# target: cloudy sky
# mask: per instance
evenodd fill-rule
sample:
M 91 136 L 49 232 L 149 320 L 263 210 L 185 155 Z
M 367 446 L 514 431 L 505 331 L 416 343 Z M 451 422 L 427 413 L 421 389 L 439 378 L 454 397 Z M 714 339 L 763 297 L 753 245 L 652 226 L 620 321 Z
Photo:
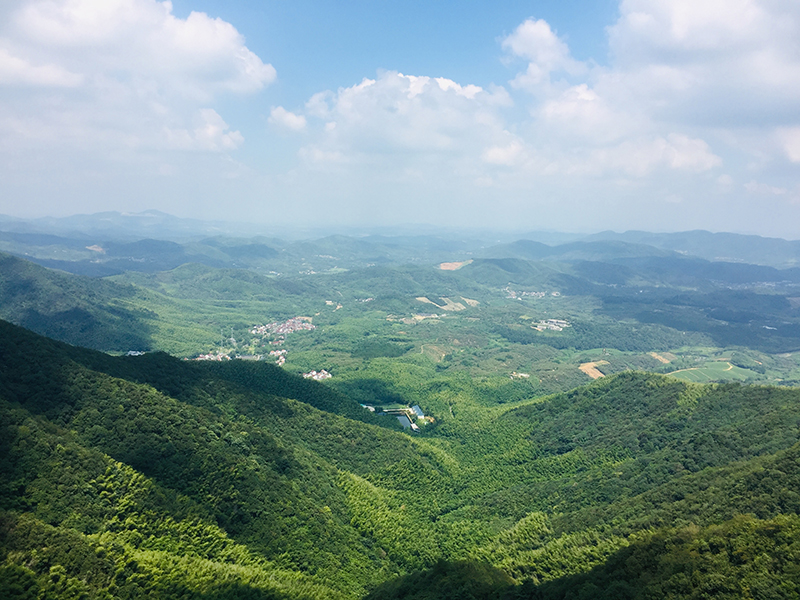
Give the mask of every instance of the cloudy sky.
M 293 225 L 361 226 L 422 223 L 450 226 L 588 232 L 606 229 L 670 231 L 700 228 L 800 238 L 800 3 L 796 0 L 614 0 L 506 1 L 393 2 L 374 0 L 219 1 L 215 0 L 4 0 L 0 5 L 0 213 L 26 217 L 118 210 L 135 212 L 153 208 L 181 216 Z

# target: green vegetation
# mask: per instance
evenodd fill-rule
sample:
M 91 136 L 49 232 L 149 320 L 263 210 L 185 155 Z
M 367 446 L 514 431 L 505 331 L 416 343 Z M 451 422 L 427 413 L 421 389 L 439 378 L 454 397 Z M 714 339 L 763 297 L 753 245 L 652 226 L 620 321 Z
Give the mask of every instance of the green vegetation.
M 790 386 L 800 382 L 800 324 L 794 271 L 697 260 L 621 241 L 578 243 L 555 248 L 527 241 L 489 249 L 455 272 L 430 264 L 451 251 L 427 239 L 414 265 L 408 245 L 394 257 L 390 242 L 333 237 L 308 243 L 212 238 L 185 243 L 104 243 L 105 259 L 76 242 L 69 255 L 87 271 L 101 267 L 115 276 L 95 279 L 51 271 L 9 255 L 0 255 L 0 316 L 50 337 L 107 351 L 150 350 L 141 356 L 112 356 L 50 340 L 0 322 L 0 598 L 465 598 L 504 600 L 535 598 L 796 597 L 800 540 L 800 391 Z M 395 418 L 370 412 L 359 405 L 401 408 L 419 404 L 426 414 L 418 433 L 405 432 Z M 334 375 L 323 383 L 301 378 L 298 373 L 325 369 Z M 252 360 L 192 361 L 201 352 Z M 145 261 L 137 272 L 118 267 L 132 256 Z
M 47 270 L 5 255 L 0 283 L 3 295 L 1 316 L 47 336 L 107 351 L 160 350 L 186 358 L 208 353 L 260 356 L 269 361 L 270 339 L 251 334 L 252 327 L 304 315 L 312 319 L 318 330 L 293 334 L 284 341 L 286 369 L 295 372 L 325 369 L 340 377 L 368 366 L 370 360 L 387 357 L 416 365 L 418 352 L 440 373 L 466 371 L 476 378 L 524 373 L 539 381 L 539 394 L 571 389 L 590 380 L 578 367 L 599 350 L 605 350 L 599 370 L 606 375 L 633 368 L 665 373 L 686 371 L 678 376 L 704 381 L 739 381 L 790 384 L 799 381 L 800 318 L 793 289 L 797 275 L 793 270 L 683 258 L 648 247 L 617 242 L 574 243 L 555 248 L 527 241 L 485 251 L 503 258 L 476 258 L 457 271 L 442 271 L 431 263 L 408 264 L 410 247 L 387 245 L 386 240 L 364 242 L 335 236 L 314 242 L 283 245 L 276 240 L 209 239 L 188 244 L 107 244 L 107 254 L 94 257 L 105 265 L 112 255 L 131 255 L 130 266 L 151 265 L 103 279 L 80 278 Z M 431 250 L 430 241 L 414 240 L 419 255 L 431 260 L 454 250 Z M 149 258 L 161 252 L 184 263 L 166 272 Z M 565 319 L 571 324 L 562 331 L 533 329 L 541 320 Z M 669 363 L 653 362 L 651 352 L 671 354 Z M 727 370 L 711 363 L 723 358 L 736 368 Z
M 674 574 L 696 570 L 736 591 L 775 572 L 786 586 L 794 582 L 783 557 L 798 543 L 796 514 L 800 507 L 800 392 L 788 388 L 692 384 L 654 374 L 623 372 L 566 393 L 540 397 L 531 381 L 436 372 L 423 356 L 416 365 L 387 357 L 369 359 L 368 367 L 327 386 L 288 374 L 276 367 L 246 360 L 217 363 L 181 361 L 160 353 L 118 358 L 49 341 L 4 323 L 0 337 L 1 452 L 0 473 L 0 584 L 15 593 L 57 597 L 352 598 L 368 595 L 390 598 L 557 598 L 617 580 L 632 590 L 697 590 Z M 378 425 L 384 420 L 357 405 L 365 398 L 421 404 L 435 422 L 413 436 Z M 715 539 L 725 539 L 741 558 L 725 564 Z M 625 571 L 632 555 L 653 573 L 631 580 L 641 569 Z

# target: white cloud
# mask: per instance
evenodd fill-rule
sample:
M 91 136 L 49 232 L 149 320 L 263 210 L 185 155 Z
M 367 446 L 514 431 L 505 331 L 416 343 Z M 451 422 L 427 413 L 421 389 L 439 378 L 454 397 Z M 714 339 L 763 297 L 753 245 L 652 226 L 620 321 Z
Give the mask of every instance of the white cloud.
M 194 150 L 219 151 L 234 150 L 242 144 L 244 139 L 239 131 L 230 131 L 228 125 L 216 111 L 206 108 L 198 111 L 195 118 L 196 126 L 190 131 L 185 129 L 175 130 L 167 129 L 166 132 L 172 146 L 184 150 Z
M 11 35 L 16 39 L 34 44 L 38 52 L 51 53 L 65 62 L 81 66 L 89 74 L 119 77 L 119 73 L 144 77 L 169 91 L 206 98 L 219 91 L 245 92 L 258 90 L 275 79 L 275 69 L 265 63 L 245 46 L 243 38 L 231 24 L 194 11 L 185 20 L 173 16 L 171 3 L 152 0 L 73 0 L 47 1 L 35 0 L 25 4 L 12 20 Z
M 778 138 L 786 155 L 792 163 L 800 163 L 800 126 L 796 127 L 782 128 L 778 130 Z
M 275 79 L 275 70 L 247 48 L 243 38 L 230 23 L 195 11 L 184 19 L 173 16 L 171 3 L 148 0 L 22 0 L 0 27 L 0 84 L 14 90 L 0 98 L 0 109 L 6 118 L 0 121 L 0 134 L 11 147 L 33 147 L 47 140 L 52 147 L 95 148 L 105 156 L 109 154 L 101 148 L 121 148 L 145 150 L 180 148 L 215 151 L 231 150 L 241 145 L 243 137 L 239 131 L 229 131 L 223 119 L 210 106 L 220 95 L 256 92 Z
M 540 129 L 546 132 L 550 139 L 561 140 L 565 144 L 601 144 L 618 142 L 628 136 L 638 136 L 649 129 L 649 124 L 640 116 L 624 112 L 612 104 L 586 83 L 582 83 L 548 95 L 532 112 Z
M 303 130 L 306 126 L 306 119 L 305 117 L 286 110 L 281 105 L 272 109 L 268 121 L 271 123 L 296 131 Z
M 440 77 L 435 79 L 440 88 L 445 91 L 454 90 L 456 94 L 472 100 L 479 93 L 483 91 L 482 87 L 471 84 L 464 86 L 462 86 L 452 80 Z
M 23 85 L 63 87 L 75 87 L 83 82 L 83 77 L 80 75 L 53 64 L 35 65 L 24 59 L 13 55 L 7 50 L 0 48 L 0 85 Z
M 764 194 L 782 196 L 788 194 L 788 189 L 781 187 L 773 186 L 752 180 L 744 185 L 744 187 L 748 192 L 756 194 Z
M 759 0 L 623 0 L 620 5 L 620 20 L 609 29 L 609 41 L 613 56 L 612 77 L 608 82 L 608 93 L 615 89 L 618 102 L 626 97 L 661 118 L 682 119 L 704 124 L 731 126 L 760 125 L 766 121 L 796 117 L 795 107 L 800 100 L 800 52 L 796 41 L 800 38 L 800 3 Z
M 327 118 L 330 112 L 329 100 L 333 98 L 333 93 L 329 91 L 315 93 L 306 103 L 305 108 L 307 113 L 311 116 L 323 119 Z
M 549 82 L 551 73 L 562 71 L 572 74 L 577 74 L 585 71 L 585 66 L 572 58 L 567 44 L 554 33 L 547 22 L 543 20 L 528 19 L 518 26 L 516 30 L 503 41 L 502 46 L 516 56 L 523 57 L 529 61 L 527 71 L 519 76 L 512 82 L 515 86 L 529 89 Z
M 306 104 L 307 117 L 323 120 L 324 124 L 316 128 L 318 138 L 314 145 L 319 150 L 331 151 L 370 162 L 382 155 L 402 154 L 404 160 L 415 160 L 410 153 L 438 153 L 458 159 L 472 151 L 476 157 L 484 146 L 505 137 L 502 121 L 494 106 L 502 92 L 497 90 L 487 91 L 475 85 L 462 85 L 448 79 L 406 75 L 395 72 L 384 72 L 376 79 L 365 79 L 359 84 L 332 92 L 315 94 Z
M 548 158 L 551 170 L 600 174 L 620 170 L 640 178 L 661 169 L 700 173 L 719 167 L 724 161 L 761 169 L 777 160 L 800 162 L 800 121 L 796 108 L 800 103 L 800 4 L 767 0 L 621 0 L 619 20 L 608 29 L 611 56 L 607 67 L 573 60 L 567 44 L 542 20 L 528 19 L 501 43 L 508 53 L 527 62 L 511 84 L 528 92 L 531 120 L 524 137 L 527 144 Z M 561 81 L 552 79 L 557 72 L 565 75 Z
M 524 147 L 519 141 L 514 141 L 505 146 L 494 146 L 486 149 L 482 154 L 482 160 L 490 164 L 512 166 L 520 163 L 524 156 Z
M 690 138 L 684 135 L 672 133 L 665 137 L 657 137 L 653 139 L 628 140 L 617 146 L 604 148 L 595 152 L 592 160 L 598 167 L 623 171 L 629 175 L 644 177 L 659 168 L 673 170 L 700 173 L 722 165 L 722 159 L 711 152 L 707 144 L 702 140 Z

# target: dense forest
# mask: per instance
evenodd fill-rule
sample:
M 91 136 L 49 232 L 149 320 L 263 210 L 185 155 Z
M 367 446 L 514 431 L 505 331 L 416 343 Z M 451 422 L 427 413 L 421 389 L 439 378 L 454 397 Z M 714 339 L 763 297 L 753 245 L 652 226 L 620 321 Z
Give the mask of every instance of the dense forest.
M 561 244 L 427 236 L 339 236 L 292 242 L 269 238 L 198 237 L 170 241 L 92 232 L 1 233 L 0 270 L 0 349 L 0 598 L 389 599 L 796 598 L 800 590 L 800 391 L 800 307 L 795 244 L 700 232 L 662 236 L 632 232 L 566 240 Z M 410 425 L 380 410 L 412 410 L 426 414 Z M 324 371 L 330 378 L 321 383 L 301 376 Z M 740 262 L 712 261 L 722 251 Z
M 800 392 L 794 389 L 734 384 L 693 384 L 655 374 L 626 371 L 566 392 L 542 397 L 530 383 L 456 376 L 430 379 L 424 366 L 398 362 L 375 344 L 362 344 L 361 351 L 374 353 L 368 368 L 331 386 L 300 378 L 274 366 L 255 361 L 186 362 L 162 353 L 116 357 L 50 340 L 4 322 L 0 326 L 0 596 L 14 598 L 597 598 L 796 597 L 800 498 Z M 414 435 L 358 405 L 379 395 L 405 403 L 421 403 L 436 422 Z

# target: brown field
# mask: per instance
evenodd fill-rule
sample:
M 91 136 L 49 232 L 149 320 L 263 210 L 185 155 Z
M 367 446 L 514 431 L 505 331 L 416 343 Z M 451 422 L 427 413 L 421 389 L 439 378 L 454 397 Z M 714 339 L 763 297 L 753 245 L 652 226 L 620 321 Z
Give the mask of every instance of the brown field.
M 424 297 L 417 297 L 416 300 L 433 305 L 442 310 L 447 311 L 453 311 L 455 312 L 465 310 L 466 308 L 464 305 L 458 302 L 454 302 L 448 298 L 440 298 L 445 302 L 444 306 L 441 306 L 423 296 Z
M 608 361 L 602 360 L 601 361 L 584 363 L 579 366 L 580 370 L 593 379 L 604 377 L 604 374 L 595 367 L 602 365 L 609 364 Z
M 660 362 L 664 364 L 667 364 L 671 362 L 671 359 L 664 356 L 655 352 L 650 352 L 649 355 Z M 674 355 L 670 355 L 673 359 L 674 359 Z
M 468 261 L 456 262 L 449 262 L 441 263 L 438 267 L 442 270 L 456 270 L 461 268 L 471 263 L 473 260 L 466 260 Z

